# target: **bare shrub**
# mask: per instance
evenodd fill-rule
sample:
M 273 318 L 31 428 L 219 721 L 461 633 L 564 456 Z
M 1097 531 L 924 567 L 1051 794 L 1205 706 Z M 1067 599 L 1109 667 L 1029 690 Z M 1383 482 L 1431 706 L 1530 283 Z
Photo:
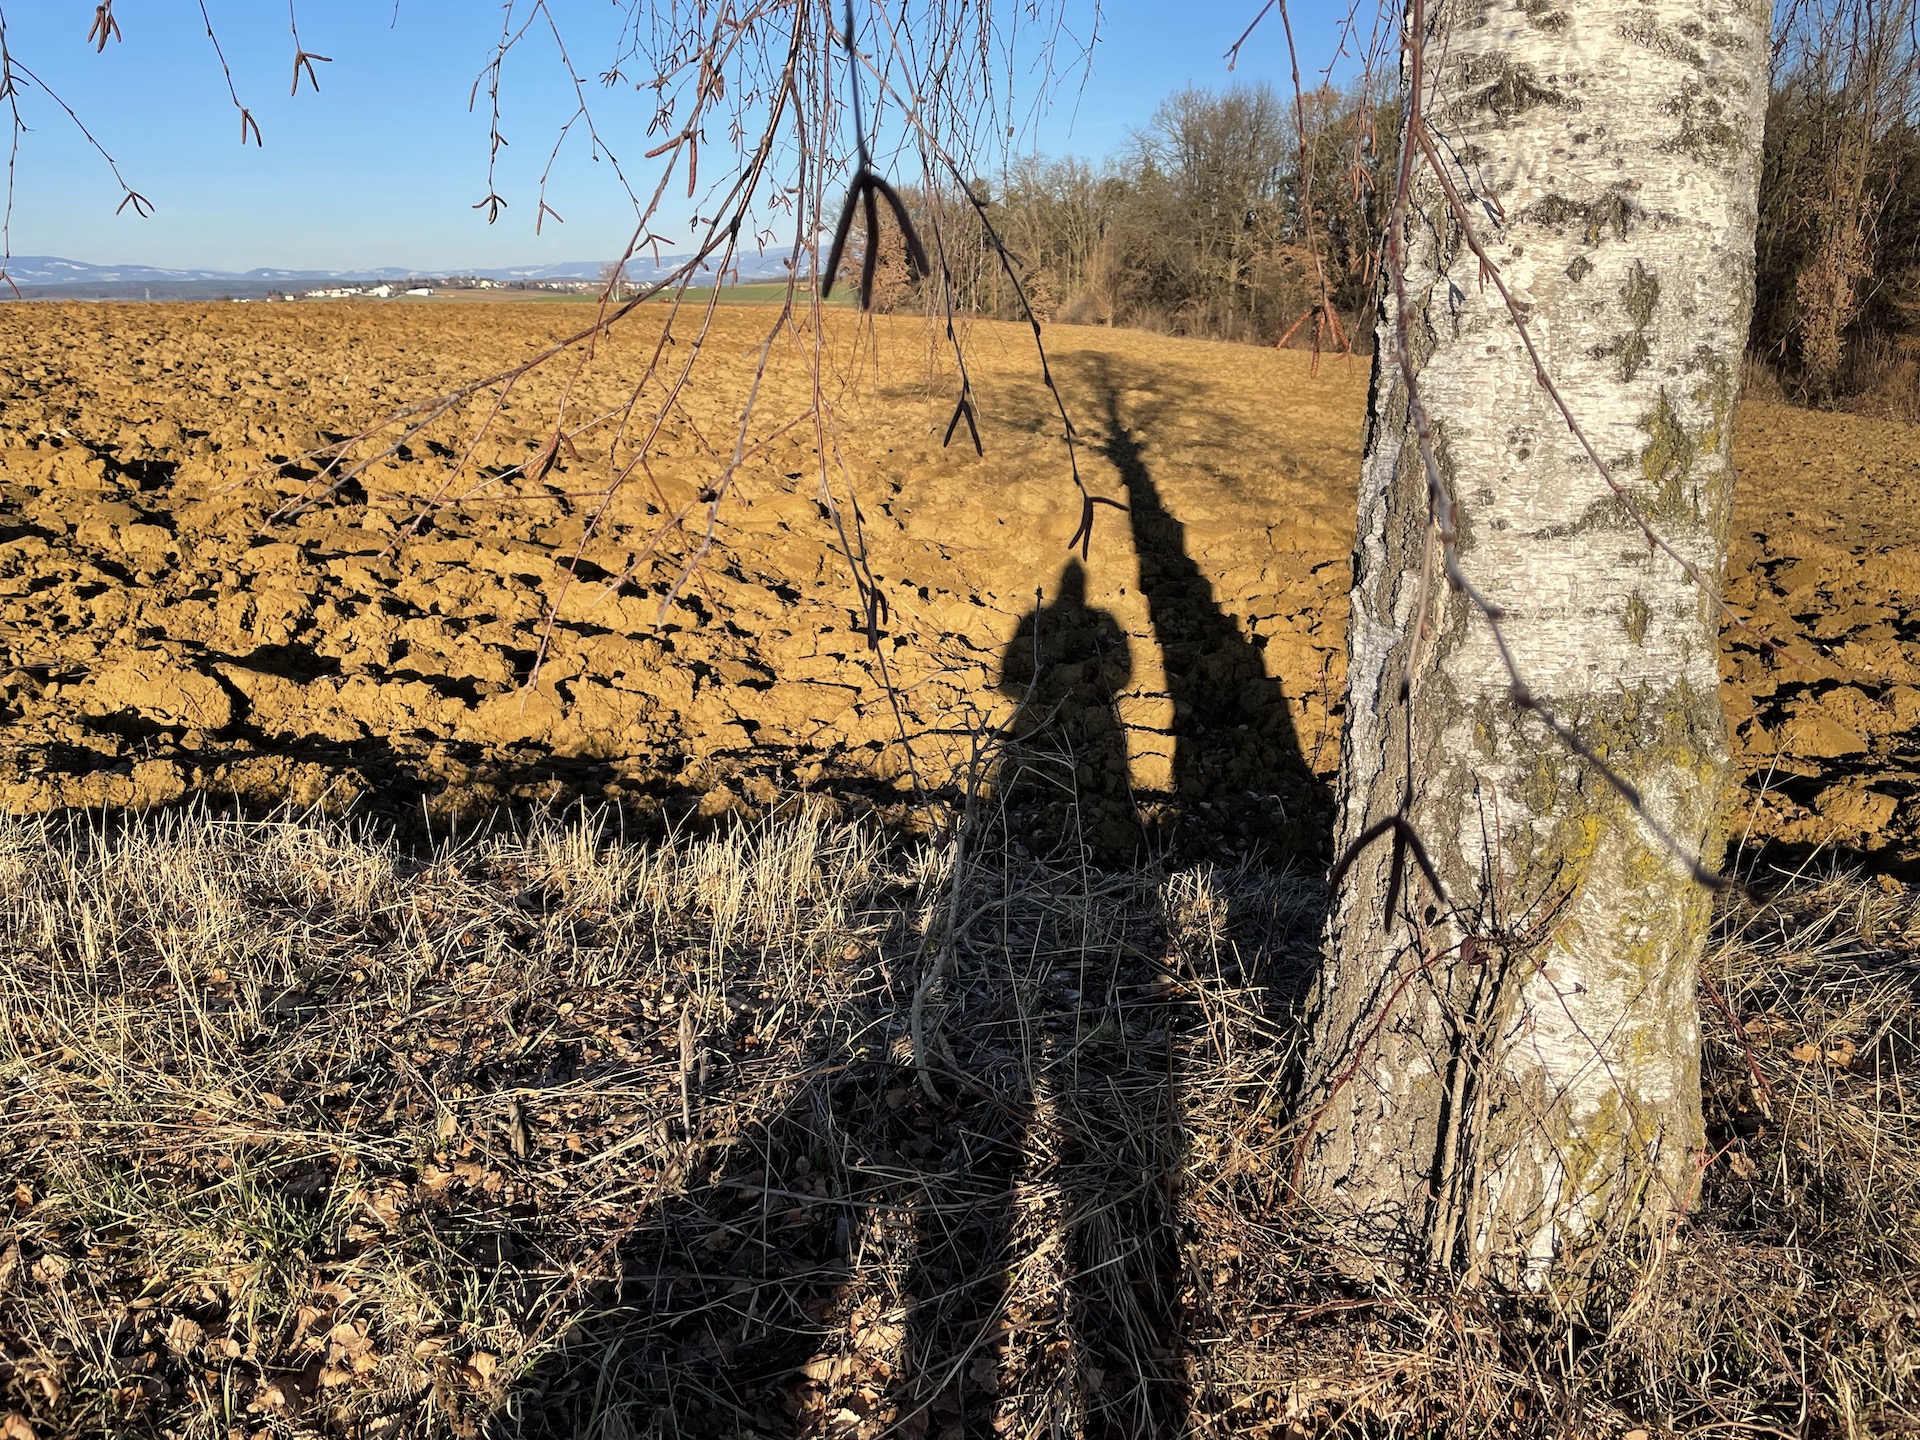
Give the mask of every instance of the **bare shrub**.
M 1903 335 L 1868 334 L 1857 337 L 1848 346 L 1839 386 L 1845 397 L 1839 403 L 1840 409 L 1920 424 L 1920 333 Z
M 1916 12 L 1911 0 L 1795 0 L 1776 14 L 1774 86 L 1768 114 L 1761 211 L 1753 349 L 1784 369 L 1799 398 L 1827 403 L 1877 382 L 1862 372 L 1852 353 L 1857 345 L 1913 333 L 1914 319 L 1898 309 L 1899 276 L 1915 262 L 1915 203 L 1920 196 L 1916 120 L 1920 120 L 1920 86 L 1916 86 Z

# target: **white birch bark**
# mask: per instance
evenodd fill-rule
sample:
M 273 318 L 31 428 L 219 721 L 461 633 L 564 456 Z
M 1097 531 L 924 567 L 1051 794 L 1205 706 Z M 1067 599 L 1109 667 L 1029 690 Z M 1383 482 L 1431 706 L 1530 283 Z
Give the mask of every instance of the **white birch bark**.
M 1483 277 L 1432 174 L 1419 174 L 1405 232 L 1409 350 L 1458 518 L 1460 568 L 1493 605 L 1531 693 L 1642 791 L 1646 813 L 1692 853 L 1714 860 L 1726 763 L 1725 726 L 1717 695 L 1717 602 L 1671 557 L 1649 549 L 1634 510 L 1717 588 L 1731 508 L 1731 423 L 1751 303 L 1756 194 L 1768 66 L 1767 0 L 1435 0 L 1428 11 L 1426 112 L 1430 134 L 1567 405 L 1632 502 L 1613 493 L 1536 376 L 1500 294 Z M 1410 877 L 1396 916 L 1385 913 L 1392 845 L 1377 841 L 1351 866 L 1337 895 L 1304 1081 L 1300 1196 L 1368 1266 L 1450 1266 L 1470 1278 L 1528 1284 L 1635 1231 L 1660 1243 L 1695 1192 L 1702 1153 L 1695 985 L 1711 900 L 1626 800 L 1519 705 L 1489 625 L 1428 559 L 1427 492 L 1396 355 L 1399 331 L 1392 285 L 1386 288 L 1360 500 L 1337 852 L 1404 802 L 1456 908 L 1440 914 L 1430 887 Z M 1399 693 L 1422 606 L 1432 622 L 1415 658 L 1410 702 Z

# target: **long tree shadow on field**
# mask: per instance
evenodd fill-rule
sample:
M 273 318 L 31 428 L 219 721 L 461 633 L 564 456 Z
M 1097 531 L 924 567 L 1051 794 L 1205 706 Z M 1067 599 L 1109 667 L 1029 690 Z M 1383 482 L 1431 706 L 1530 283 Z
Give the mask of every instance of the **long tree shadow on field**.
M 1172 849 L 1192 856 L 1253 841 L 1276 868 L 1323 865 L 1331 852 L 1332 797 L 1325 783 L 1313 773 L 1297 735 L 1281 679 L 1269 673 L 1261 648 L 1222 607 L 1202 564 L 1191 551 L 1186 527 L 1167 507 L 1147 460 L 1152 427 L 1176 413 L 1191 423 L 1205 416 L 1203 397 L 1160 376 L 1123 377 L 1110 356 L 1095 353 L 1083 365 L 1085 381 L 1099 398 L 1107 433 L 1097 450 L 1112 464 L 1125 490 L 1131 533 L 1155 639 L 1162 654 L 1172 715 L 1173 763 Z M 1130 423 L 1121 403 L 1126 393 L 1153 393 L 1152 405 Z

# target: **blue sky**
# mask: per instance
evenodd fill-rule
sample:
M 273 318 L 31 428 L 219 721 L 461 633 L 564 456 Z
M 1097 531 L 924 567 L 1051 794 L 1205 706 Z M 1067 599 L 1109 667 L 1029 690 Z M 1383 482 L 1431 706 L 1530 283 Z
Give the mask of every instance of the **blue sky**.
M 12 229 L 12 253 L 58 255 L 89 262 L 244 269 L 261 265 L 337 269 L 390 265 L 429 269 L 604 258 L 619 252 L 631 227 L 631 208 L 611 176 L 577 143 L 562 154 L 548 198 L 567 223 L 534 234 L 535 182 L 572 100 L 550 45 L 534 45 L 507 75 L 502 191 L 511 206 L 492 227 L 471 206 L 486 193 L 487 115 L 468 111 L 469 91 L 501 26 L 498 0 L 320 0 L 299 4 L 301 42 L 333 62 L 317 66 L 321 90 L 287 94 L 293 44 L 278 0 L 207 0 L 242 100 L 257 117 L 266 146 L 239 145 L 239 122 L 193 0 L 116 0 L 123 38 L 98 55 L 84 42 L 95 0 L 0 0 L 11 50 L 74 108 L 157 211 L 148 219 L 113 212 L 121 194 L 104 165 L 45 94 L 30 86 L 20 100 L 31 132 L 22 138 Z M 1108 0 L 1085 89 L 1068 88 L 1024 143 L 1049 154 L 1105 155 L 1121 147 L 1164 95 L 1187 83 L 1218 87 L 1236 78 L 1286 82 L 1283 36 L 1269 15 L 1230 77 L 1222 54 L 1258 10 L 1260 0 Z M 604 0 L 553 0 L 579 69 L 596 74 L 613 51 L 620 9 Z M 1303 64 L 1326 62 L 1345 0 L 1294 0 Z M 607 98 L 608 142 L 637 165 L 646 99 L 630 90 Z M 1084 33 L 1093 9 L 1087 0 L 1068 0 L 1069 22 Z

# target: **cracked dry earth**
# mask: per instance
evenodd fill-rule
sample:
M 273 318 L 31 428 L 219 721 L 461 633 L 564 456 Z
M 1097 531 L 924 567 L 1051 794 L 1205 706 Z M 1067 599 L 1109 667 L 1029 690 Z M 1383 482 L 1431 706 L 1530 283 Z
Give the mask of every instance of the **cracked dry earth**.
M 1068 746 L 1095 846 L 1122 854 L 1147 826 L 1223 849 L 1320 850 L 1337 743 L 1350 533 L 1367 368 L 1260 350 L 1061 325 L 1046 332 L 1090 491 L 1129 508 L 1100 507 L 1085 567 L 1067 548 L 1081 512 L 1026 331 L 982 322 L 968 341 L 987 454 L 941 446 L 952 390 L 920 321 L 830 318 L 833 485 L 855 488 L 872 573 L 887 601 L 877 655 L 823 508 L 814 429 L 792 425 L 813 391 L 799 347 L 778 343 L 717 545 L 676 600 L 663 601 L 698 538 L 660 526 L 721 471 L 772 310 L 721 309 L 649 462 L 586 533 L 609 472 L 609 426 L 582 435 L 541 480 L 503 473 L 536 452 L 572 366 L 563 361 L 518 383 L 446 506 L 431 506 L 482 410 L 457 413 L 291 520 L 272 513 L 312 487 L 302 456 L 439 391 L 520 362 L 588 316 L 585 306 L 10 306 L 0 316 L 0 800 L 12 812 L 170 804 L 190 796 L 441 817 L 584 796 L 618 798 L 638 812 L 714 816 L 813 788 L 856 808 L 902 806 L 914 779 L 948 782 L 993 724 Z M 1734 833 L 1794 848 L 1828 845 L 1910 871 L 1920 855 L 1920 434 L 1899 424 L 1749 405 L 1741 413 L 1741 483 L 1729 596 L 1767 636 L 1801 642 L 1810 664 L 1780 663 L 1747 631 L 1728 632 L 1724 663 L 1745 796 Z M 620 403 L 658 345 L 661 316 L 641 311 L 573 384 L 568 414 L 589 418 Z

